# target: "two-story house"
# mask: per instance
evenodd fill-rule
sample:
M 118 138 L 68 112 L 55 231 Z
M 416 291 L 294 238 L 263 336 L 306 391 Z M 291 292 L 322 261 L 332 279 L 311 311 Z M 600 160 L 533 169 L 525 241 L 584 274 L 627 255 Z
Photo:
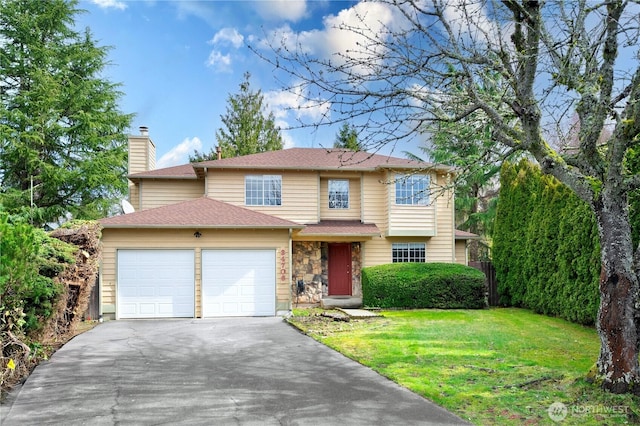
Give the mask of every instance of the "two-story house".
M 362 293 L 360 272 L 363 267 L 394 262 L 466 262 L 465 245 L 467 235 L 459 234 L 457 241 L 454 226 L 454 196 L 450 186 L 452 169 L 384 155 L 319 148 L 294 148 L 159 169 L 155 169 L 155 147 L 145 128 L 141 128 L 141 135 L 131 136 L 129 142 L 130 203 L 136 211 L 102 220 L 103 258 L 100 277 L 102 315 L 114 318 L 245 316 L 269 316 L 285 313 L 298 303 L 326 303 L 339 299 L 360 302 Z

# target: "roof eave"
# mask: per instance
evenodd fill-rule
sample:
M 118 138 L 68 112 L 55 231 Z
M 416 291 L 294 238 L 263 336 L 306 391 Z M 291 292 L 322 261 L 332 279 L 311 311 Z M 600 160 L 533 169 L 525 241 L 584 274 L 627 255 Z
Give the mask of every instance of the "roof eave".
M 432 170 L 444 172 L 456 172 L 452 167 L 440 165 L 432 165 L 428 164 L 420 165 L 396 165 L 387 164 L 381 165 L 376 167 L 376 170 Z
M 207 169 L 210 170 L 220 169 L 243 170 L 291 170 L 298 171 L 296 170 L 319 171 L 354 171 L 359 172 L 370 171 L 372 172 L 378 169 L 374 167 L 364 167 L 338 166 L 321 167 L 319 166 L 292 166 L 276 165 L 278 166 L 270 165 L 225 165 L 207 166 L 203 165 L 201 166 L 193 164 L 197 174 L 199 170 Z
M 182 180 L 197 180 L 198 176 L 197 175 L 189 176 L 161 175 L 145 176 L 138 176 L 132 175 L 134 176 L 127 176 L 129 180 L 134 181 L 134 182 L 139 180 L 146 179 L 161 179 Z
M 183 229 L 281 229 L 285 230 L 292 229 L 303 229 L 305 226 L 297 225 L 201 225 L 197 224 L 175 225 L 160 225 L 148 224 L 144 225 L 128 224 L 102 224 L 103 229 Z

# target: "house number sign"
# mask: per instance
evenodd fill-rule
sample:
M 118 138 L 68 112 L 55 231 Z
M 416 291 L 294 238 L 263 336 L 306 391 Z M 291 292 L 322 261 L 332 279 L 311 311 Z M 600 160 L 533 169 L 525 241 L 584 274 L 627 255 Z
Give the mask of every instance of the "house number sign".
M 284 282 L 285 280 L 286 282 L 286 253 L 285 249 L 281 249 L 279 253 L 280 267 L 280 281 Z

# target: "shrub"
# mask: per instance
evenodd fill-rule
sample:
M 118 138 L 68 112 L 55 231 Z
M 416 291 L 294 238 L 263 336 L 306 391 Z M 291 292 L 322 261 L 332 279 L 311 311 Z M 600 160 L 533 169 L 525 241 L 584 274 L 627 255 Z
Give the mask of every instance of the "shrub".
M 543 175 L 539 166 L 524 160 L 517 164 L 505 163 L 501 171 L 501 186 L 493 238 L 493 257 L 501 304 L 529 308 L 538 313 L 561 317 L 581 324 L 590 325 L 595 323 L 599 300 L 598 283 L 600 271 L 600 248 L 596 221 L 588 205 L 577 197 L 571 190 L 551 176 Z
M 12 217 L 0 211 L 0 312 L 4 315 L 8 312 L 21 312 L 20 319 L 6 321 L 13 326 L 20 326 L 19 334 L 27 335 L 39 329 L 53 312 L 53 306 L 62 289 L 61 285 L 54 280 L 68 265 L 74 263 L 73 255 L 78 248 L 49 237 L 45 231 L 30 226 L 19 217 Z
M 23 216 L 11 216 L 0 210 L 0 343 L 0 387 L 3 392 L 26 375 L 42 358 L 46 358 L 47 348 L 39 340 L 39 334 L 53 315 L 56 308 L 56 303 L 65 288 L 56 280 L 66 267 L 74 262 L 74 257 L 77 247 L 50 237 L 45 231 L 30 226 Z
M 363 305 L 385 308 L 408 308 L 477 309 L 485 307 L 485 276 L 481 271 L 463 265 L 442 263 L 395 263 L 364 268 L 362 269 Z

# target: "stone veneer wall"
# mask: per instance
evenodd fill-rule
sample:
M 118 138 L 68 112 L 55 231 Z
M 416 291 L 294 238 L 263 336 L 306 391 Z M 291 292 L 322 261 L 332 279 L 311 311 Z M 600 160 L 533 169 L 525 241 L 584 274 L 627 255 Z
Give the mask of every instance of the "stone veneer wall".
M 292 286 L 293 304 L 319 304 L 322 298 L 328 296 L 328 243 L 324 242 L 304 241 L 294 241 L 292 248 Z M 362 297 L 361 272 L 362 264 L 361 245 L 358 241 L 351 244 L 352 262 L 352 296 Z M 298 294 L 298 288 L 297 284 L 300 279 L 304 282 L 304 291 Z
M 292 248 L 292 288 L 293 302 L 296 304 L 318 304 L 326 293 L 328 279 L 326 267 L 326 262 L 322 261 L 322 242 L 294 241 Z M 297 285 L 299 280 L 303 280 L 304 284 L 304 291 L 299 295 Z
M 352 296 L 362 297 L 361 268 L 362 270 L 361 243 L 357 242 L 351 243 L 352 265 Z

